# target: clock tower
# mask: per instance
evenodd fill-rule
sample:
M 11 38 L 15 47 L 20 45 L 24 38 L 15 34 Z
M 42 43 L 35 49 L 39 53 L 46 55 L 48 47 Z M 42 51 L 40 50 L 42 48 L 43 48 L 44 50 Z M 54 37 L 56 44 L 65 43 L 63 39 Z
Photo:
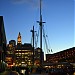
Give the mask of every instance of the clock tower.
M 22 43 L 21 40 L 21 36 L 20 32 L 19 32 L 17 40 L 17 44 L 21 44 Z

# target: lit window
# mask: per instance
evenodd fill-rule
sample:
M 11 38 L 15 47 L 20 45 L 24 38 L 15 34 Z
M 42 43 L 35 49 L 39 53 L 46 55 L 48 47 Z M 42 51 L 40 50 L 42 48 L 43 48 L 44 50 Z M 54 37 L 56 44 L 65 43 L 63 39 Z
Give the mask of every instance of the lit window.
M 33 51 L 32 54 L 33 56 Z
M 21 51 L 20 49 L 19 51 Z
M 30 61 L 32 60 L 27 60 Z
M 20 52 L 19 54 L 21 54 Z
M 18 54 L 17 52 L 16 54 Z
M 24 54 L 23 52 L 22 54 Z
M 26 56 L 25 58 L 27 58 Z
M 19 56 L 21 56 L 20 54 Z
M 37 51 L 40 52 L 40 50 Z
M 24 53 L 27 54 L 29 53 Z
M 29 61 L 28 64 L 29 65 L 31 65 Z

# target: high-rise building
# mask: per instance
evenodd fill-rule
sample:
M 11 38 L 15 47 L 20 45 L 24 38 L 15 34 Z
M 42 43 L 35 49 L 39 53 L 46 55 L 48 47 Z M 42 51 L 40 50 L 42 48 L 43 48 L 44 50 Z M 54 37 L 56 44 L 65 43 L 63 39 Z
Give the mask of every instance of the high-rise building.
M 7 46 L 7 50 L 6 61 L 9 67 L 12 67 L 15 62 L 15 53 L 16 41 L 14 40 L 10 40 L 8 45 Z
M 17 38 L 17 44 L 15 50 L 16 62 L 15 60 L 16 66 L 32 66 L 33 64 L 33 49 L 31 44 L 29 43 L 22 44 L 20 31 Z
M 5 31 L 4 25 L 3 16 L 0 16 L 0 59 L 1 63 L 3 61 L 5 61 L 6 49 L 6 42 L 7 44 Z
M 16 60 L 16 66 L 27 66 L 25 67 L 29 66 L 32 66 L 33 64 L 33 49 L 31 44 L 27 43 L 24 44 L 18 45 L 17 45 L 15 50 Z

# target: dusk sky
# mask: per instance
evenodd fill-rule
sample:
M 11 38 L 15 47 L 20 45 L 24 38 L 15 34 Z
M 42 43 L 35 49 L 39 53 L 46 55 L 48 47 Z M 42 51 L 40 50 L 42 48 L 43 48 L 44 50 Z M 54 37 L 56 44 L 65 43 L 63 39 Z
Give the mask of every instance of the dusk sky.
M 74 31 L 75 33 L 74 26 L 74 22 L 75 24 L 74 17 L 74 0 L 42 0 L 42 17 L 43 21 L 47 22 L 44 25 L 45 34 L 49 37 L 47 37 L 48 44 L 48 48 L 53 50 L 53 54 L 54 53 L 70 48 L 75 46 L 75 41 L 74 37 L 75 39 Z M 30 30 L 32 29 L 33 25 L 34 25 L 36 31 L 38 32 L 39 26 L 39 24 L 35 21 L 39 21 L 40 20 L 39 9 L 39 0 L 0 0 L 0 16 L 3 16 L 4 20 L 4 24 L 6 33 L 7 42 L 8 44 L 10 40 L 16 40 L 17 43 L 17 37 L 19 32 L 21 33 L 22 39 L 22 43 L 31 43 L 32 32 L 31 34 Z M 46 49 L 44 47 L 45 47 L 44 44 L 44 39 L 43 42 L 43 46 L 44 46 L 43 49 L 44 52 L 47 53 Z M 38 41 L 38 45 L 39 47 L 39 43 Z

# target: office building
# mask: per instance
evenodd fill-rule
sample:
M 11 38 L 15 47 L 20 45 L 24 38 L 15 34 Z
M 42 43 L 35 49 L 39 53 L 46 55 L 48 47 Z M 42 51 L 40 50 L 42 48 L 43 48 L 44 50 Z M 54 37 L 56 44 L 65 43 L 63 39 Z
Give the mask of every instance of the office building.
M 15 62 L 16 58 L 15 60 L 15 51 L 16 41 L 14 40 L 10 40 L 8 45 L 7 46 L 7 53 L 6 58 L 6 62 L 10 68 L 11 67 L 12 67 Z
M 46 54 L 46 62 L 50 63 L 54 63 L 57 62 L 55 63 L 62 62 L 67 62 L 74 63 L 75 61 L 75 47 L 74 47 L 64 50 L 61 51 L 53 54 Z
M 0 16 L 0 59 L 1 63 L 3 61 L 5 61 L 6 51 L 6 44 L 7 44 L 5 31 L 4 24 L 3 16 Z
M 32 66 L 33 64 L 33 52 L 32 45 L 28 43 L 24 43 L 26 44 L 18 45 L 17 45 L 15 50 L 16 60 L 16 66 Z
M 21 37 L 21 36 L 20 32 L 19 32 L 17 40 L 17 44 L 15 50 L 16 62 L 15 60 L 16 66 L 32 66 L 33 64 L 33 49 L 31 44 L 30 43 L 26 43 L 22 44 Z

